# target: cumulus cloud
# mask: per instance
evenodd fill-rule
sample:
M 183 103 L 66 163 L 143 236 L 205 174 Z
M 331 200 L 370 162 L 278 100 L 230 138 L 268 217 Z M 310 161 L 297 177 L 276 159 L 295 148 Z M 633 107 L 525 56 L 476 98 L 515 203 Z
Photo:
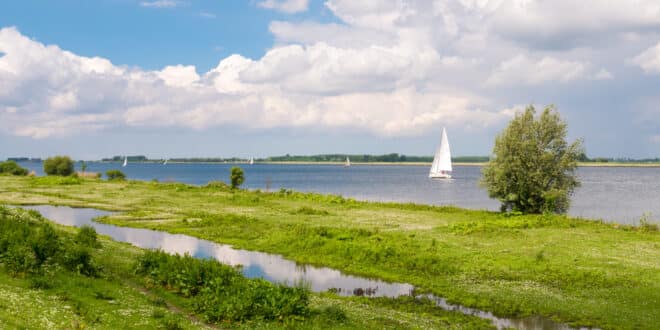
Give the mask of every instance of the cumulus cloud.
M 182 3 L 181 2 L 172 0 L 157 0 L 153 1 L 144 1 L 140 2 L 140 6 L 144 7 L 155 8 L 173 8 L 178 6 Z
M 565 61 L 550 57 L 545 57 L 538 59 L 533 59 L 523 55 L 519 55 L 502 63 L 495 69 L 486 82 L 491 85 L 515 85 L 524 84 L 535 85 L 548 82 L 556 81 L 564 83 L 585 77 L 590 64 L 577 61 Z
M 156 70 L 119 66 L 101 57 L 85 57 L 30 39 L 14 28 L 0 29 L 0 121 L 0 128 L 18 135 L 37 138 L 125 126 L 168 126 L 206 129 L 227 126 L 254 128 L 289 128 L 294 127 L 322 129 L 349 128 L 378 135 L 396 136 L 422 133 L 439 124 L 450 123 L 478 127 L 498 125 L 514 114 L 510 104 L 519 104 L 528 95 L 512 94 L 516 88 L 496 89 L 501 86 L 524 87 L 527 91 L 552 85 L 560 89 L 579 81 L 616 79 L 610 70 L 613 61 L 602 60 L 612 50 L 623 52 L 628 44 L 637 45 L 635 53 L 621 55 L 650 73 L 660 73 L 660 44 L 638 55 L 639 44 L 654 38 L 653 30 L 660 26 L 660 4 L 654 0 L 639 0 L 613 3 L 603 0 L 586 0 L 580 4 L 567 0 L 546 1 L 534 0 L 439 0 L 375 1 L 327 0 L 324 5 L 339 21 L 331 23 L 274 21 L 268 26 L 276 42 L 262 57 L 253 59 L 236 54 L 220 59 L 216 67 L 203 73 L 190 65 L 175 64 Z M 305 0 L 264 0 L 258 6 L 290 13 L 305 11 L 310 4 Z M 142 1 L 143 6 L 172 7 L 182 3 L 174 0 Z M 591 42 L 612 34 L 621 34 L 621 44 Z
M 154 71 L 117 66 L 105 59 L 79 56 L 53 46 L 44 45 L 23 35 L 16 28 L 0 29 L 0 49 L 5 55 L 0 58 L 0 82 L 6 87 L 0 94 L 0 127 L 16 135 L 43 138 L 48 136 L 73 134 L 119 126 L 179 126 L 200 129 L 229 125 L 254 128 L 301 127 L 353 128 L 379 135 L 414 135 L 436 124 L 449 121 L 488 125 L 506 118 L 505 114 L 487 109 L 488 102 L 468 92 L 424 86 L 425 73 L 435 66 L 454 65 L 456 59 L 440 57 L 433 49 L 403 49 L 392 47 L 341 48 L 322 43 L 306 46 L 292 45 L 273 48 L 257 61 L 236 55 L 225 58 L 214 68 L 200 75 L 194 66 L 173 65 Z
M 648 74 L 660 74 L 660 41 L 658 44 L 646 50 L 632 59 L 630 62 L 631 63 L 640 67 Z
M 257 4 L 263 8 L 272 9 L 283 12 L 291 14 L 306 11 L 308 8 L 309 0 L 265 0 Z

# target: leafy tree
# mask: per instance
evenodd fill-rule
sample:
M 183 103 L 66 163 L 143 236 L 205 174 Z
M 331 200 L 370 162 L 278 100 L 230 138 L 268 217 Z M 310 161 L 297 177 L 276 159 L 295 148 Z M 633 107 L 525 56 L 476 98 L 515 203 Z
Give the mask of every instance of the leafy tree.
M 0 162 L 0 174 L 6 174 L 13 175 L 24 176 L 28 174 L 28 170 L 20 166 L 14 161 L 8 161 L 4 162 Z
M 43 164 L 44 171 L 47 175 L 51 175 L 68 176 L 74 173 L 74 163 L 69 156 L 56 156 L 46 159 Z
M 235 189 L 242 185 L 245 179 L 244 176 L 244 171 L 239 167 L 232 167 L 230 176 L 231 186 L 232 189 Z
M 108 180 L 125 180 L 126 176 L 122 171 L 118 170 L 110 170 L 106 171 L 106 173 Z
M 575 173 L 578 158 L 583 152 L 581 139 L 569 145 L 566 140 L 566 124 L 560 117 L 554 105 L 546 107 L 541 115 L 535 119 L 536 109 L 531 105 L 522 113 L 518 113 L 508 126 L 496 139 L 492 158 L 482 171 L 483 175 L 481 185 L 487 188 L 490 197 L 499 199 L 502 204 L 501 211 L 517 211 L 525 213 L 538 213 L 547 212 L 564 213 L 569 209 L 571 195 L 579 183 Z

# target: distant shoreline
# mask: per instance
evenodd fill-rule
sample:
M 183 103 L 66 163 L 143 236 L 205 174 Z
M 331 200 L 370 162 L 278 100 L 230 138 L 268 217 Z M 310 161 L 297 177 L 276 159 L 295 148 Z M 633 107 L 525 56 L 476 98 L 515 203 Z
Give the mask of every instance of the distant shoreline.
M 577 167 L 642 167 L 651 168 L 660 167 L 660 162 L 647 163 L 621 162 L 579 162 Z M 264 164 L 277 165 L 324 165 L 343 166 L 345 162 L 325 162 L 303 161 L 255 161 L 254 165 Z M 432 162 L 351 162 L 351 166 L 430 166 Z M 243 165 L 250 165 L 244 162 L 186 162 L 168 161 L 168 164 L 220 164 Z M 454 162 L 453 166 L 484 166 L 487 162 Z M 114 161 L 86 161 L 96 163 L 122 163 Z M 140 161 L 135 163 L 152 163 L 157 164 L 162 162 L 156 161 Z

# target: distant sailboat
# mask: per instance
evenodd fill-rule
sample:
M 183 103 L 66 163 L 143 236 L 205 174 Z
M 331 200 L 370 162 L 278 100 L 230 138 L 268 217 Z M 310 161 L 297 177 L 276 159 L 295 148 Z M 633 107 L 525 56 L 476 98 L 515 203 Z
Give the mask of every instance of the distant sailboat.
M 127 165 L 128 159 L 127 161 L 127 156 L 126 156 L 123 163 L 122 167 L 126 167 Z
M 254 165 L 254 161 L 253 157 L 251 157 L 248 162 L 248 164 L 252 165 L 253 163 Z
M 346 160 L 344 166 L 346 167 L 350 167 L 351 165 L 349 157 L 347 155 Z
M 166 159 L 163 163 L 163 165 L 166 165 L 168 161 L 168 159 Z
M 429 178 L 447 179 L 451 178 L 452 167 L 451 160 L 451 154 L 448 140 L 445 128 L 443 128 L 441 138 L 440 145 L 436 151 L 431 168 L 429 174 Z

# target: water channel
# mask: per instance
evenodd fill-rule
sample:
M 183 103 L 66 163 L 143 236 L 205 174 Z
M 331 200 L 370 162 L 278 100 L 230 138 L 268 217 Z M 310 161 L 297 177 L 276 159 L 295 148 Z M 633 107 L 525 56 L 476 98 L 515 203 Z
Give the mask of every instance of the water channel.
M 303 281 L 309 285 L 312 291 L 321 292 L 332 290 L 338 294 L 346 296 L 395 297 L 414 294 L 414 286 L 404 283 L 390 283 L 379 280 L 344 274 L 336 269 L 298 264 L 279 255 L 236 249 L 229 246 L 189 236 L 145 229 L 122 227 L 95 222 L 94 218 L 110 215 L 110 212 L 95 209 L 42 205 L 23 206 L 23 208 L 36 210 L 48 219 L 59 224 L 78 227 L 85 225 L 93 226 L 99 234 L 106 235 L 117 241 L 126 242 L 141 248 L 160 249 L 169 253 L 188 254 L 195 257 L 215 259 L 222 263 L 234 266 L 240 266 L 244 276 L 251 278 L 263 278 L 272 282 L 292 285 Z M 515 329 L 554 330 L 575 329 L 545 317 L 535 316 L 519 319 L 498 317 L 489 312 L 448 303 L 445 299 L 428 294 L 417 296 L 428 298 L 435 302 L 438 307 L 490 320 L 498 329 L 515 328 Z

